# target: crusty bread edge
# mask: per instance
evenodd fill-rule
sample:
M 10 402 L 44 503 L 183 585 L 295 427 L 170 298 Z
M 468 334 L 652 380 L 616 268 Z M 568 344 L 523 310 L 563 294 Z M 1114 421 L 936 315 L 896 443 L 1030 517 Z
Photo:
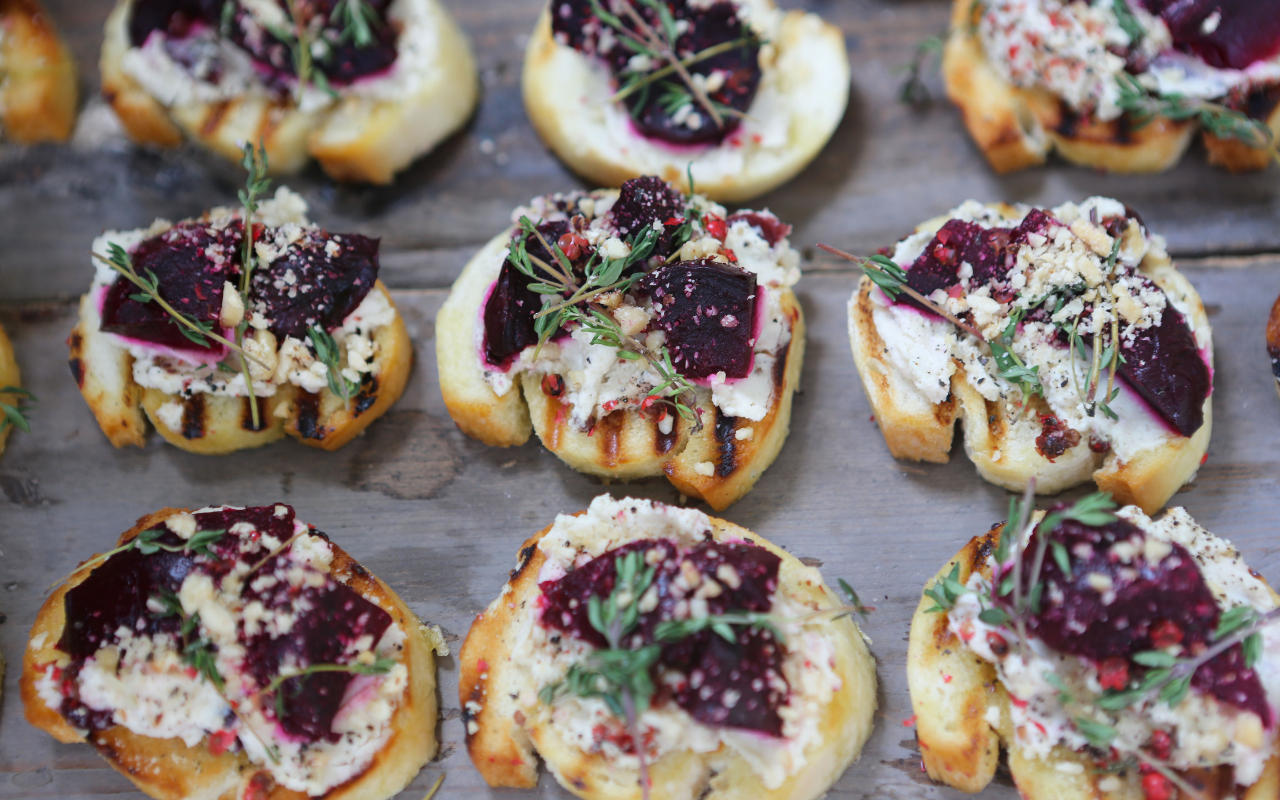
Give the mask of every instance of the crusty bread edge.
M 8 387 L 21 388 L 21 377 L 13 346 L 3 327 L 0 327 L 0 388 Z M 13 424 L 8 424 L 0 432 L 0 456 L 4 453 L 7 442 L 15 427 Z M 12 394 L 0 393 L 0 401 L 15 406 L 21 402 L 22 397 Z
M 0 4 L 0 22 L 6 29 L 0 41 L 0 64 L 6 65 L 0 96 L 0 134 L 19 143 L 68 140 L 74 127 L 78 97 L 75 66 L 68 49 L 57 33 L 48 14 L 36 0 L 3 0 Z

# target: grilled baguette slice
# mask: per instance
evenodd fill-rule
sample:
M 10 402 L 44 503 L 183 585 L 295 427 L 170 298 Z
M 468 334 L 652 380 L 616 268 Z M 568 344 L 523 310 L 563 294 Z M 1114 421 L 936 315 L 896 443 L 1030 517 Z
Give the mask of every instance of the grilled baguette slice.
M 10 387 L 21 388 L 21 378 L 12 343 L 2 327 L 0 327 L 0 389 Z M 14 425 L 10 423 L 0 429 L 0 455 L 3 454 L 8 438 L 12 434 Z M 0 393 L 0 401 L 10 405 L 17 406 L 21 400 L 20 396 L 10 393 Z
M 772 93 L 793 114 L 785 145 L 765 147 L 745 140 L 739 146 L 726 144 L 690 154 L 675 154 L 660 143 L 652 143 L 635 133 L 620 142 L 618 129 L 608 123 L 605 107 L 613 93 L 602 67 L 592 63 L 585 55 L 554 41 L 549 12 L 543 10 L 526 50 L 522 81 L 526 110 L 535 128 L 547 146 L 573 170 L 595 185 L 614 186 L 641 175 L 656 175 L 690 193 L 686 170 L 691 163 L 697 192 L 719 202 L 740 203 L 763 194 L 791 179 L 813 160 L 830 139 L 846 111 L 851 75 L 843 33 L 814 14 L 791 10 L 783 16 L 778 35 L 771 40 L 772 56 L 761 55 L 764 71 L 759 94 Z M 774 12 L 774 0 L 749 0 L 752 15 L 763 16 Z M 724 153 L 730 147 L 742 155 Z
M 403 318 L 397 313 L 394 322 L 377 329 L 374 339 L 379 349 L 373 368 L 348 408 L 327 386 L 315 395 L 291 385 L 280 386 L 274 396 L 259 398 L 259 426 L 254 428 L 249 398 L 198 394 L 185 398 L 138 385 L 133 379 L 133 356 L 100 330 L 100 314 L 88 294 L 81 297 L 79 322 L 68 339 L 71 369 L 79 387 L 102 430 L 114 446 L 145 446 L 147 419 L 169 443 L 193 453 L 215 455 L 262 446 L 289 435 L 306 445 L 330 451 L 342 447 L 388 410 L 404 392 L 412 364 L 412 346 Z M 182 423 L 176 431 L 160 418 L 158 410 L 169 402 L 182 405 Z M 395 306 L 385 286 L 379 280 L 373 290 L 385 293 L 388 304 Z
M 1011 85 L 991 66 L 973 23 L 980 13 L 981 0 L 954 0 L 950 29 L 941 65 L 948 96 L 960 109 L 970 135 L 996 172 L 1004 174 L 1044 163 L 1050 151 L 1056 149 L 1061 156 L 1072 163 L 1118 173 L 1151 173 L 1165 171 L 1177 163 L 1200 127 L 1194 120 L 1173 120 L 1159 115 L 1139 127 L 1120 120 L 1102 122 L 1072 111 L 1061 99 L 1042 87 L 1027 89 Z M 1237 140 L 1224 140 L 1204 133 L 1211 161 L 1232 171 L 1261 170 L 1269 164 L 1272 156 L 1264 149 L 1251 147 Z M 1267 107 L 1262 117 L 1276 135 L 1280 135 L 1280 102 Z
M 78 96 L 75 67 L 67 47 L 58 35 L 48 14 L 37 0 L 0 0 L 0 60 L 5 80 L 0 86 L 0 135 L 17 142 L 64 141 L 70 137 L 74 126 Z
M 241 159 L 243 142 L 263 142 L 272 174 L 287 174 L 299 171 L 311 157 L 317 159 L 328 174 L 337 180 L 386 184 L 400 171 L 462 126 L 472 113 L 478 97 L 478 72 L 466 37 L 438 0 L 426 2 L 435 39 L 420 46 L 437 55 L 417 91 L 392 101 L 349 94 L 322 111 L 303 112 L 289 98 L 277 99 L 256 91 L 226 102 L 193 102 L 167 107 L 154 98 L 122 69 L 122 60 L 129 48 L 127 25 L 133 0 L 119 0 L 108 20 L 101 58 L 102 91 L 135 143 L 172 147 L 189 138 L 233 161 Z
M 723 510 L 746 494 L 776 458 L 789 432 L 792 397 L 799 383 L 805 347 L 804 317 L 794 293 L 788 288 L 782 295 L 782 308 L 791 326 L 791 342 L 778 358 L 770 410 L 760 422 L 721 416 L 706 390 L 698 391 L 704 427 L 696 436 L 690 436 L 691 423 L 676 416 L 670 434 L 662 434 L 656 420 L 633 409 L 618 409 L 600 420 L 590 432 L 579 430 L 569 422 L 572 406 L 544 393 L 540 375 L 525 372 L 506 394 L 498 396 L 484 379 L 478 344 L 483 338 L 481 311 L 510 239 L 510 230 L 492 239 L 464 268 L 437 317 L 437 357 L 442 394 L 451 417 L 463 432 L 493 447 L 522 445 L 534 431 L 547 448 L 579 472 L 612 479 L 631 480 L 664 475 L 686 496 L 704 500 L 716 510 Z
M 1084 442 L 1050 462 L 1036 450 L 1035 438 L 1041 433 L 1037 415 L 1050 412 L 1041 397 L 1034 398 L 1031 408 L 1015 414 L 1008 401 L 988 402 L 967 381 L 963 367 L 958 366 L 950 384 L 951 395 L 939 404 L 930 403 L 892 364 L 872 317 L 874 284 L 864 276 L 849 303 L 849 331 L 855 363 L 877 422 L 893 457 L 935 463 L 948 463 L 956 422 L 964 421 L 964 449 L 984 479 L 1013 491 L 1022 491 L 1034 475 L 1038 494 L 1054 494 L 1091 480 L 1123 505 L 1137 505 L 1149 514 L 1159 511 L 1174 493 L 1194 476 L 1206 454 L 1212 427 L 1212 396 L 1204 400 L 1204 425 L 1191 437 L 1175 437 L 1124 462 L 1113 451 L 1094 453 Z M 1138 269 L 1173 297 L 1184 301 L 1192 308 L 1188 321 L 1194 330 L 1208 325 L 1208 317 L 1197 292 L 1162 253 L 1151 252 Z M 944 216 L 918 226 L 917 231 L 936 230 L 947 220 Z
M 544 705 L 536 719 L 526 718 L 513 698 L 521 692 L 538 692 L 541 687 L 521 685 L 509 665 L 519 626 L 537 623 L 528 619 L 539 591 L 536 578 L 546 558 L 536 545 L 553 527 L 548 526 L 521 545 L 517 567 L 498 598 L 474 621 L 461 650 L 460 700 L 467 729 L 466 747 L 477 769 L 491 787 L 533 788 L 538 781 L 535 749 L 557 780 L 574 794 L 588 800 L 639 800 L 638 773 L 618 767 L 597 753 L 586 753 L 559 736 Z M 766 790 L 743 757 L 724 753 L 701 755 L 689 751 L 669 753 L 648 766 L 654 798 L 726 800 L 733 798 L 807 800 L 823 795 L 857 757 L 870 733 L 876 704 L 874 661 L 859 630 L 848 618 L 831 621 L 832 643 L 836 651 L 836 672 L 844 681 L 823 714 L 822 743 L 808 754 L 808 765 L 773 791 Z M 756 534 L 718 518 L 711 518 L 711 534 L 716 541 L 746 539 L 782 558 L 778 589 L 826 608 L 840 607 L 839 598 L 794 557 Z M 711 761 L 719 762 L 713 775 Z
M 117 770 L 148 795 L 159 800 L 238 800 L 247 796 L 269 800 L 301 800 L 309 796 L 275 784 L 268 773 L 251 763 L 243 751 L 214 754 L 203 744 L 188 749 L 180 739 L 159 739 L 136 734 L 121 725 L 86 735 L 70 726 L 58 712 L 48 707 L 37 693 L 36 683 L 46 664 L 66 665 L 70 658 L 56 647 L 65 625 L 65 594 L 88 577 L 93 569 L 81 567 L 47 599 L 38 613 L 31 632 L 32 645 L 23 651 L 23 672 L 19 686 L 27 722 L 64 743 L 88 742 Z M 373 576 L 336 544 L 332 543 L 331 575 L 386 611 L 406 633 L 404 662 L 410 673 L 404 701 L 393 713 L 391 735 L 363 774 L 326 792 L 324 800 L 384 800 L 403 789 L 439 749 L 435 734 L 437 715 L 435 653 L 415 614 L 385 583 Z M 187 509 L 167 508 L 144 517 L 118 538 L 117 546 L 128 543 L 140 533 Z
M 923 765 L 931 779 L 969 793 L 979 793 L 990 783 L 998 766 L 1001 744 L 1014 741 L 1008 695 L 997 679 L 995 668 L 972 653 L 949 629 L 946 614 L 928 612 L 936 601 L 924 595 L 912 618 L 907 655 L 907 673 Z M 1146 800 L 1138 770 L 1130 770 L 1116 789 L 1105 790 L 1099 785 L 1109 774 L 1096 771 L 1093 764 L 1074 751 L 1058 745 L 1045 760 L 1025 758 L 1018 747 L 1007 747 L 1008 767 L 1020 794 L 1028 800 Z M 1204 800 L 1224 800 L 1231 797 L 1247 800 L 1274 798 L 1280 790 L 1280 751 L 1270 759 L 1260 780 L 1238 796 L 1229 768 L 1197 771 L 1209 781 Z M 990 556 L 997 546 L 1004 524 L 998 524 L 985 534 L 973 538 L 929 583 L 937 582 L 959 563 L 959 580 L 964 584 L 975 570 L 991 579 Z M 1055 763 L 1080 764 L 1079 775 L 1056 769 Z M 1000 726 L 992 727 L 986 714 L 991 707 L 999 709 Z

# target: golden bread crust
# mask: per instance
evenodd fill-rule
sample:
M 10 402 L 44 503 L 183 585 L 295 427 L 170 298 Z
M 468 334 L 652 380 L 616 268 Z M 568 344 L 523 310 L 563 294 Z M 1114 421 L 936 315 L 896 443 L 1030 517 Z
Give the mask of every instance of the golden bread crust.
M 776 458 L 789 431 L 792 397 L 799 383 L 805 344 L 803 313 L 792 289 L 782 291 L 782 308 L 792 327 L 790 344 L 780 356 L 770 408 L 761 422 L 720 417 L 707 389 L 698 391 L 704 426 L 698 436 L 690 436 L 691 424 L 676 415 L 670 435 L 661 433 L 654 415 L 621 408 L 600 419 L 590 432 L 579 430 L 570 421 L 572 406 L 542 392 L 540 375 L 524 372 L 506 394 L 499 397 L 485 381 L 478 351 L 482 308 L 495 275 L 491 272 L 510 239 L 509 230 L 491 240 L 464 268 L 436 319 L 437 356 L 442 394 L 451 417 L 463 432 L 491 446 L 521 445 L 535 431 L 544 446 L 576 470 L 601 477 L 626 481 L 665 475 L 686 496 L 704 500 L 716 510 L 723 510 L 746 494 Z M 697 472 L 698 464 L 714 466 L 712 476 Z M 751 429 L 750 438 L 737 439 L 737 430 Z
M 877 422 L 893 457 L 946 464 L 953 442 L 955 422 L 964 420 L 964 449 L 984 479 L 1013 491 L 1023 491 L 1029 478 L 1035 476 L 1039 494 L 1054 494 L 1091 480 L 1121 503 L 1140 506 L 1148 515 L 1159 511 L 1175 492 L 1194 477 L 1205 456 L 1212 430 L 1212 394 L 1204 400 L 1204 424 L 1190 437 L 1173 436 L 1123 462 L 1113 451 L 1095 453 L 1083 442 L 1051 462 L 1037 451 L 1035 440 L 1040 433 L 1039 414 L 1050 412 L 1042 398 L 1034 398 L 1030 408 L 1016 414 L 1007 400 L 988 401 L 969 384 L 962 366 L 957 365 L 947 400 L 934 405 L 917 392 L 913 384 L 893 366 L 873 320 L 873 283 L 864 275 L 849 302 L 849 330 L 855 365 Z M 1171 296 L 1188 303 L 1193 330 L 1208 326 L 1207 312 L 1194 288 L 1162 254 L 1150 253 L 1138 269 Z M 937 218 L 918 226 L 917 231 L 939 228 L 946 218 Z M 1009 211 L 1008 206 L 992 205 L 996 209 Z
M 0 85 L 0 131 L 4 137 L 17 142 L 64 141 L 69 138 L 74 127 L 78 94 L 75 67 L 67 48 L 57 33 L 48 14 L 36 0 L 0 0 L 0 59 L 4 80 Z
M 200 394 L 187 398 L 140 386 L 133 380 L 132 355 L 100 331 L 100 316 L 88 294 L 81 297 L 79 321 L 68 340 L 71 367 L 81 391 L 104 433 L 115 446 L 145 446 L 146 426 L 143 415 L 166 441 L 184 450 L 202 455 L 218 455 L 259 447 L 289 436 L 304 444 L 329 451 L 338 450 L 384 414 L 402 396 L 411 370 L 413 348 L 403 318 L 397 313 L 392 323 L 376 329 L 373 338 L 378 348 L 371 375 L 367 376 L 349 407 L 327 387 L 314 395 L 290 384 L 279 386 L 274 396 L 257 398 L 260 422 L 255 429 L 249 398 Z M 175 403 L 183 408 L 180 430 L 171 429 L 157 413 L 162 406 Z M 373 290 L 385 293 L 388 304 L 396 308 L 386 287 L 379 279 Z
M 135 143 L 170 147 L 181 144 L 186 136 L 233 162 L 242 159 L 242 142 L 264 143 L 271 174 L 294 174 L 314 156 L 329 175 L 337 180 L 389 184 L 397 173 L 466 123 L 478 99 L 478 73 L 467 39 L 438 1 L 428 5 L 436 35 L 433 46 L 441 58 L 415 92 L 392 101 L 354 95 L 345 96 L 333 108 L 304 112 L 288 99 L 274 99 L 256 92 L 220 102 L 191 102 L 166 108 L 125 72 L 121 63 L 129 47 L 127 24 L 132 0 L 119 0 L 107 23 L 101 60 L 102 92 Z
M 1280 364 L 1280 297 L 1278 297 L 1271 310 L 1266 327 L 1266 340 L 1268 353 L 1272 361 L 1272 369 L 1277 378 L 1277 387 L 1280 391 L 1280 375 L 1276 375 L 1277 364 Z
M 973 25 L 979 12 L 979 0 L 954 0 L 951 27 L 944 50 L 942 70 L 949 98 L 958 106 L 971 137 L 996 172 L 1004 174 L 1044 163 L 1053 148 L 1065 159 L 1075 164 L 1118 173 L 1151 173 L 1165 171 L 1177 163 L 1200 127 L 1194 120 L 1178 121 L 1159 116 L 1138 126 L 1125 119 L 1104 122 L 1072 112 L 1061 99 L 1041 87 L 1027 89 L 1010 85 L 991 65 Z M 1211 162 L 1235 171 L 1264 169 L 1272 159 L 1266 150 L 1248 146 L 1236 140 L 1224 142 L 1205 135 Z M 1274 130 L 1280 130 L 1280 112 L 1274 112 L 1269 120 Z
M 597 754 L 588 754 L 558 736 L 548 708 L 540 704 L 537 717 L 527 718 L 511 698 L 513 693 L 539 688 L 516 686 L 508 666 L 521 616 L 531 612 L 533 598 L 538 597 L 537 575 L 545 559 L 536 544 L 552 529 L 550 525 L 522 544 L 518 565 L 501 594 L 474 622 L 460 652 L 460 697 L 467 726 L 467 749 L 475 766 L 491 787 L 533 788 L 537 781 L 536 750 L 558 781 L 572 793 L 587 800 L 635 800 L 641 796 L 637 771 L 624 769 Z M 689 751 L 667 753 L 649 767 L 654 798 L 807 800 L 821 796 L 858 756 L 870 732 L 876 702 L 874 662 L 857 627 L 848 618 L 831 622 L 837 674 L 843 678 L 842 686 L 824 711 L 822 745 L 807 752 L 808 764 L 776 789 L 766 790 L 743 756 L 723 752 L 702 756 Z M 711 519 L 714 540 L 747 539 L 781 557 L 780 585 L 828 608 L 840 607 L 837 594 L 809 577 L 812 573 L 794 557 L 750 531 L 719 519 Z M 718 772 L 713 776 L 709 761 L 717 760 Z
M 772 44 L 777 57 L 767 67 L 781 95 L 800 111 L 790 126 L 787 143 L 781 151 L 745 152 L 739 168 L 704 175 L 699 168 L 700 154 L 661 156 L 636 152 L 651 146 L 637 134 L 634 148 L 627 148 L 609 137 L 602 110 L 577 108 L 577 103 L 565 103 L 566 94 L 583 98 L 603 94 L 592 71 L 598 69 L 581 54 L 555 42 L 547 9 L 537 22 L 526 51 L 522 81 L 525 106 L 532 124 L 548 147 L 573 170 L 596 185 L 617 187 L 629 179 L 652 173 L 689 193 L 686 169 L 692 157 L 697 192 L 720 202 L 742 203 L 789 181 L 814 159 L 830 139 L 845 112 L 849 94 L 850 70 L 842 31 L 811 13 L 788 11 Z M 757 0 L 751 4 L 772 11 L 773 0 Z
M 42 644 L 24 648 L 20 693 L 27 722 L 64 743 L 88 742 L 117 770 L 148 795 L 159 800 L 239 800 L 252 785 L 262 800 L 302 800 L 309 796 L 273 783 L 267 771 L 250 762 L 243 750 L 213 755 L 203 743 L 190 749 L 177 739 L 159 739 L 138 735 L 120 725 L 85 736 L 41 700 L 35 686 L 47 664 L 66 665 L 70 658 L 56 648 L 65 624 L 65 594 L 88 577 L 92 570 L 82 566 L 51 594 L 39 610 L 29 638 Z M 322 794 L 324 800 L 383 800 L 402 790 L 439 749 L 434 733 L 437 716 L 435 655 L 416 616 L 388 586 L 365 569 L 332 541 L 331 575 L 389 613 L 407 634 L 403 662 L 410 671 L 405 699 L 393 714 L 391 735 L 362 774 Z M 191 509 L 167 508 L 143 517 L 117 540 L 118 547 L 171 516 Z
M 21 388 L 21 379 L 20 372 L 12 344 L 4 329 L 0 326 L 0 388 L 10 387 Z M 8 424 L 0 432 L 0 455 L 3 455 L 9 436 L 13 433 L 14 425 Z M 12 405 L 18 405 L 22 399 L 19 395 L 0 393 L 0 401 Z
M 922 759 L 929 778 L 969 793 L 982 792 L 994 776 L 1003 742 L 1008 759 L 1007 764 L 1019 793 L 1028 800 L 1146 800 L 1138 770 L 1129 770 L 1116 789 L 1099 786 L 1108 775 L 1097 771 L 1090 759 L 1063 746 L 1055 747 L 1048 759 L 1025 758 L 1018 747 L 1009 746 L 1014 736 L 1009 708 L 1010 702 L 992 664 L 977 657 L 949 630 L 946 615 L 927 611 L 935 604 L 933 599 L 923 595 L 911 621 L 907 658 L 907 674 Z M 966 582 L 975 570 L 990 579 L 992 570 L 989 558 L 997 545 L 1004 524 L 997 524 L 988 533 L 975 537 L 926 584 L 926 589 L 959 564 L 959 581 Z M 1246 790 L 1239 800 L 1273 799 L 1280 784 L 1280 743 L 1267 765 L 1261 778 Z M 1212 770 L 1197 770 L 1197 777 L 1206 779 L 1205 800 L 1224 800 L 1237 795 L 1229 766 Z M 986 717 L 990 707 L 998 709 L 1000 724 L 994 728 Z M 1057 763 L 1080 765 L 1079 775 L 1054 768 Z

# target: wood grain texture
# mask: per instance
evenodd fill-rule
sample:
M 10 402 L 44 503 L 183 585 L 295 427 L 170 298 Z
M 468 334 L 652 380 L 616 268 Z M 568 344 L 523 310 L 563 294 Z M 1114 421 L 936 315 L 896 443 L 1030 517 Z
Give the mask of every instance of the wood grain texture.
M 314 218 L 331 227 L 383 236 L 383 273 L 414 337 L 416 361 L 405 395 L 386 417 L 337 454 L 312 452 L 288 442 L 220 458 L 193 456 L 153 440 L 145 450 L 116 451 L 103 437 L 70 379 L 64 341 L 76 317 L 72 299 L 90 282 L 89 243 L 104 228 L 134 228 L 160 216 L 179 219 L 235 198 L 238 170 L 192 148 L 158 152 L 135 149 L 111 131 L 99 100 L 90 101 L 77 141 L 69 147 L 0 147 L 0 320 L 13 336 L 26 385 L 40 397 L 31 435 L 16 434 L 0 464 L 0 649 L 15 664 L 48 584 L 111 541 L 140 515 L 168 505 L 289 502 L 397 591 L 422 618 L 443 626 L 455 650 L 472 619 L 500 589 L 521 542 L 561 513 L 583 509 L 605 486 L 564 466 L 536 442 L 514 449 L 489 448 L 462 435 L 447 417 L 437 384 L 433 320 L 448 286 L 479 245 L 508 224 L 511 209 L 536 194 L 580 186 L 542 147 L 525 119 L 518 91 L 520 56 L 541 4 L 536 0 L 443 0 L 474 42 L 486 93 L 470 126 L 387 188 L 339 187 L 313 168 L 290 182 L 310 200 Z M 969 141 L 955 112 L 941 103 L 921 112 L 897 104 L 898 73 L 919 40 L 943 29 L 948 0 L 788 0 L 822 14 L 845 30 L 855 73 L 849 113 L 827 150 L 795 181 L 759 201 L 796 226 L 792 241 L 807 252 L 818 241 L 864 252 L 889 244 L 921 220 L 970 197 L 1056 204 L 1097 193 L 1117 195 L 1139 210 L 1179 256 L 1234 253 L 1236 257 L 1181 263 L 1206 300 L 1218 343 L 1214 438 L 1199 478 L 1175 497 L 1207 528 L 1234 541 L 1272 583 L 1280 579 L 1280 547 L 1273 536 L 1280 507 L 1280 412 L 1263 340 L 1267 311 L 1280 290 L 1280 257 L 1242 257 L 1280 249 L 1280 187 L 1273 173 L 1233 177 L 1208 167 L 1197 147 L 1169 174 L 1135 179 L 1103 176 L 1057 163 L 1004 179 L 993 176 Z M 904 669 L 907 625 L 923 583 L 971 536 L 1002 517 L 1006 493 L 980 480 L 963 456 L 946 465 L 901 464 L 890 459 L 857 379 L 845 333 L 845 303 L 857 277 L 832 262 L 807 260 L 798 293 L 809 325 L 807 358 L 789 440 L 754 492 L 730 509 L 727 519 L 757 531 L 821 568 L 828 580 L 846 577 L 877 610 L 863 628 L 873 639 L 881 690 L 876 730 L 861 759 L 829 795 L 840 800 L 957 800 L 963 795 L 928 784 L 914 747 Z M 24 723 L 11 669 L 0 709 L 0 798 L 141 798 L 87 747 L 60 745 Z M 401 797 L 416 800 L 446 771 L 440 798 L 566 798 L 546 776 L 532 793 L 490 791 L 466 759 L 458 707 L 456 658 L 441 658 L 442 752 Z M 79 63 L 82 94 L 97 93 L 97 49 L 111 0 L 46 0 Z M 680 499 L 664 479 L 609 489 L 670 502 Z M 983 798 L 1013 800 L 1016 792 L 999 776 Z
M 64 302 L 0 304 L 0 320 L 13 336 L 26 383 L 41 399 L 30 435 L 16 435 L 0 464 L 0 612 L 0 647 L 15 664 L 46 587 L 145 513 L 167 505 L 288 502 L 386 582 L 425 620 L 442 625 L 456 650 L 474 615 L 492 601 L 515 562 L 519 543 L 562 513 L 579 510 L 606 489 L 676 503 L 679 495 L 662 479 L 609 488 L 566 467 L 534 441 L 515 449 L 489 448 L 458 433 L 448 418 L 436 381 L 432 319 L 443 299 L 442 290 L 393 292 L 415 341 L 416 364 L 403 400 L 362 437 L 335 454 L 313 453 L 288 442 L 225 457 L 198 457 L 163 445 L 154 435 L 146 450 L 115 451 L 102 436 L 69 377 L 63 343 L 76 312 Z M 831 798 L 959 799 L 963 795 L 929 785 L 920 770 L 913 730 L 902 723 L 911 713 L 904 672 L 907 625 L 923 584 L 969 537 L 1001 518 L 1008 495 L 979 479 L 966 458 L 945 465 L 904 464 L 890 459 L 857 379 L 845 334 L 845 305 L 854 273 L 808 274 L 796 288 L 809 322 L 808 354 L 789 441 L 755 490 L 730 510 L 727 519 L 761 533 L 820 568 L 829 581 L 844 576 L 876 610 L 863 628 L 872 637 L 881 691 L 875 731 L 861 759 L 834 788 Z M 1236 543 L 1268 580 L 1280 580 L 1280 548 L 1273 537 L 1280 506 L 1280 409 L 1264 345 L 1267 311 L 1280 289 L 1280 257 L 1223 267 L 1208 262 L 1185 268 L 1208 305 L 1218 345 L 1215 431 L 1208 460 L 1196 481 L 1174 497 L 1206 527 Z M 86 747 L 60 745 L 24 723 L 9 672 L 0 724 L 0 798 L 138 797 Z M 442 752 L 401 797 L 419 799 L 443 770 L 448 774 L 440 798 L 568 798 L 544 775 L 538 790 L 524 794 L 490 791 L 467 761 L 457 706 L 457 664 L 454 656 L 441 659 Z M 1012 800 L 1015 792 L 998 778 L 984 798 Z
M 958 113 L 941 100 L 923 111 L 897 102 L 902 66 L 921 39 L 941 32 L 949 15 L 947 0 L 791 0 L 782 5 L 816 11 L 844 30 L 853 66 L 853 88 L 846 117 L 826 149 L 796 180 L 752 203 L 769 207 L 796 226 L 794 240 L 809 247 L 818 240 L 865 253 L 895 240 L 917 222 L 970 198 L 1020 200 L 1051 206 L 1097 193 L 1120 197 L 1142 213 L 1151 226 L 1168 237 L 1175 255 L 1280 251 L 1280 184 L 1274 171 L 1234 177 L 1208 165 L 1199 144 L 1168 174 L 1140 177 L 1106 176 L 1058 162 L 1003 179 L 993 174 L 966 135 Z M 313 166 L 288 182 L 310 200 L 314 219 L 336 230 L 353 229 L 382 237 L 388 262 L 383 278 L 392 288 L 439 288 L 450 284 L 472 251 L 508 223 L 511 208 L 535 195 L 582 185 L 542 145 L 527 122 L 520 97 L 519 74 L 523 49 L 542 4 L 537 0 L 443 0 L 475 45 L 484 88 L 479 111 L 466 129 L 406 170 L 391 188 L 339 186 Z M 48 4 L 77 59 L 83 96 L 90 97 L 73 147 L 0 145 L 0 297 L 15 299 L 66 297 L 82 290 L 87 274 L 86 244 L 104 228 L 134 228 L 159 216 L 182 219 L 219 203 L 233 203 L 241 177 L 237 167 L 190 146 L 165 152 L 135 149 L 109 127 L 110 115 L 97 98 L 97 57 L 110 0 L 49 0 Z M 940 78 L 931 71 L 929 83 L 941 99 Z

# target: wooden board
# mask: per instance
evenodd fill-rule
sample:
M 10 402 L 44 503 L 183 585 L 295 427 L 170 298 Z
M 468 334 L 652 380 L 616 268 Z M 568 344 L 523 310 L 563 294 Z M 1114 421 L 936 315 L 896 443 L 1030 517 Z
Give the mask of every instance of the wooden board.
M 539 193 L 578 185 L 541 147 L 524 119 L 517 88 L 520 53 L 538 4 L 532 0 L 447 0 L 478 46 L 487 94 L 472 127 L 387 189 L 338 188 L 312 171 L 296 181 L 324 223 L 384 235 L 386 277 L 408 321 L 418 359 L 405 398 L 363 437 L 334 455 L 287 443 L 227 457 L 203 459 L 153 441 L 147 449 L 113 450 L 101 435 L 69 377 L 64 341 L 75 316 L 70 299 L 89 283 L 88 243 L 102 228 L 142 226 L 158 215 L 177 218 L 234 198 L 236 171 L 192 150 L 145 154 L 113 138 L 72 147 L 0 148 L 0 320 L 14 338 L 26 385 L 40 397 L 32 435 L 15 435 L 0 467 L 0 649 L 16 664 L 45 589 L 145 513 L 167 505 L 290 503 L 393 587 L 425 620 L 442 625 L 455 649 L 474 615 L 497 594 L 525 536 L 605 491 L 679 502 L 665 480 L 610 487 L 567 469 L 536 443 L 512 450 L 489 449 L 459 434 L 445 413 L 436 378 L 433 321 L 450 281 L 475 247 L 503 226 L 512 207 Z M 857 277 L 834 263 L 806 261 L 807 275 L 798 288 L 810 325 L 807 361 L 789 443 L 755 491 L 723 515 L 818 563 L 829 580 L 845 577 L 876 610 L 863 628 L 872 637 L 880 684 L 877 728 L 861 759 L 830 795 L 836 798 L 960 798 L 924 779 L 914 742 L 904 670 L 907 625 L 922 583 L 972 535 L 1002 517 L 1008 495 L 980 480 L 961 453 L 946 466 L 898 463 L 888 456 L 854 371 L 846 334 L 845 303 Z M 1195 153 L 1173 174 L 1141 180 L 1110 178 L 1058 165 L 1004 180 L 987 173 L 946 107 L 919 114 L 894 103 L 895 67 L 907 59 L 915 42 L 943 25 L 945 2 L 811 2 L 848 31 L 856 82 L 849 117 L 826 154 L 796 181 L 762 201 L 796 224 L 796 246 L 826 242 L 866 251 L 889 243 L 915 223 L 969 196 L 1060 202 L 1104 192 L 1126 199 L 1183 255 L 1280 251 L 1275 174 L 1240 178 L 1208 170 Z M 1176 497 L 1204 526 L 1234 541 L 1263 575 L 1280 581 L 1280 550 L 1272 543 L 1280 504 L 1280 423 L 1263 341 L 1266 313 L 1280 289 L 1280 256 L 1182 261 L 1208 304 L 1217 342 L 1216 425 L 1208 459 L 1197 480 Z M 86 746 L 59 745 L 24 723 L 11 668 L 0 715 L 0 798 L 141 798 Z M 534 793 L 494 792 L 485 787 L 466 759 L 457 699 L 457 658 L 441 660 L 442 752 L 401 797 L 418 798 L 445 772 L 440 798 L 569 797 L 546 776 Z M 58 0 L 49 2 L 72 41 L 88 86 L 107 1 Z M 983 796 L 998 800 L 1016 797 L 1006 778 Z

